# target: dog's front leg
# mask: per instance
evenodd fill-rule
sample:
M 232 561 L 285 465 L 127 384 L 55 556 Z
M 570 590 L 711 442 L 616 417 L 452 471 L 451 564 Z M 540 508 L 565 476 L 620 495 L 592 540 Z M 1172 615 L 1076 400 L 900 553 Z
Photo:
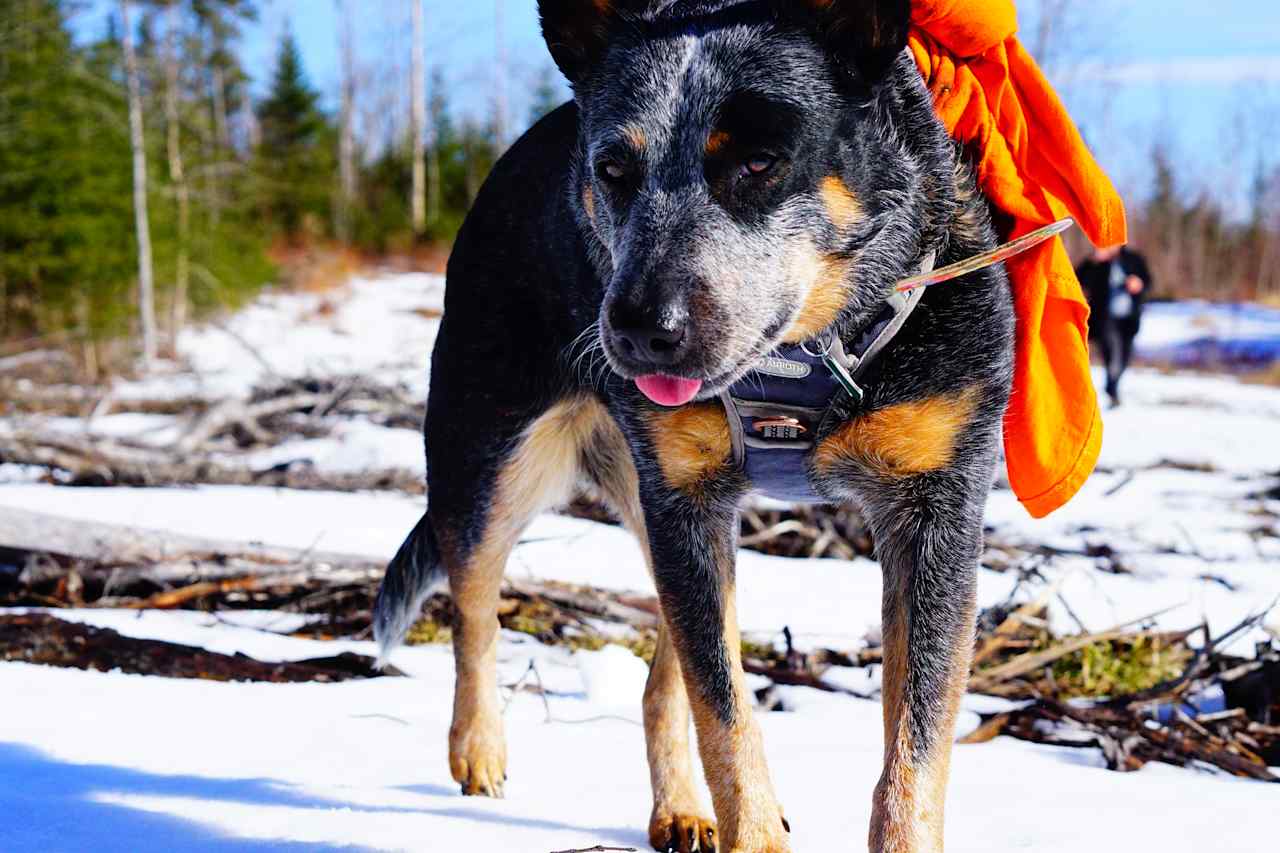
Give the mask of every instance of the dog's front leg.
M 944 471 L 926 475 L 929 481 L 901 482 L 865 502 L 883 572 L 883 646 L 884 768 L 874 794 L 869 843 L 874 853 L 940 853 L 943 849 L 944 802 L 956 714 L 968 680 L 975 630 L 976 571 L 981 544 L 984 478 Z
M 666 628 L 678 658 L 693 715 L 700 754 L 713 801 L 720 838 L 716 849 L 738 853 L 778 853 L 789 850 L 787 831 L 768 774 L 759 729 L 753 715 L 753 703 L 743 680 L 740 643 L 734 600 L 734 562 L 736 543 L 736 496 L 716 496 L 709 485 L 694 494 L 650 492 L 646 501 L 646 515 L 655 578 Z
M 690 707 L 676 650 L 667 627 L 664 623 L 659 628 L 654 657 L 644 693 L 643 710 L 647 752 L 654 801 L 649 824 L 649 839 L 655 850 L 685 853 L 714 851 L 716 840 L 714 821 L 706 817 L 694 785 L 689 739 Z

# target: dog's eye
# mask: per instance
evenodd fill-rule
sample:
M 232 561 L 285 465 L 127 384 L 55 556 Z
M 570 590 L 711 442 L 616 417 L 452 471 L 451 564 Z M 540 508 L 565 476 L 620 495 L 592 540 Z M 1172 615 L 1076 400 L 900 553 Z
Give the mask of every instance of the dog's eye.
M 628 173 L 626 167 L 616 161 L 606 160 L 598 163 L 596 169 L 597 174 L 602 180 L 615 183 L 623 181 L 627 176 Z
M 762 152 L 755 154 L 745 161 L 742 166 L 742 174 L 745 176 L 760 176 L 769 172 L 777 164 L 777 158 L 769 154 Z

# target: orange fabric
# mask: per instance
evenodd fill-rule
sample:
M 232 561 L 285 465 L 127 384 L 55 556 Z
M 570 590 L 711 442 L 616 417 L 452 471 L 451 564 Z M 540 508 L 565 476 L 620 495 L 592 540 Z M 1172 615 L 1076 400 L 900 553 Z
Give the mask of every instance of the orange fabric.
M 1095 245 L 1108 246 L 1126 242 L 1124 206 L 1110 181 L 1096 163 L 1049 83 L 1016 38 L 1016 11 L 1012 0 L 914 0 L 909 46 L 935 100 L 936 111 L 953 137 L 965 145 L 975 158 L 978 184 L 1003 217 L 1009 240 L 1070 214 Z M 1012 397 L 1004 421 L 1004 441 L 1010 485 L 1031 515 L 1041 518 L 1069 501 L 1092 471 L 1100 451 L 1102 427 L 1089 368 L 1087 345 L 1088 307 L 1061 239 L 1054 238 L 1006 262 L 1016 311 L 1016 363 Z

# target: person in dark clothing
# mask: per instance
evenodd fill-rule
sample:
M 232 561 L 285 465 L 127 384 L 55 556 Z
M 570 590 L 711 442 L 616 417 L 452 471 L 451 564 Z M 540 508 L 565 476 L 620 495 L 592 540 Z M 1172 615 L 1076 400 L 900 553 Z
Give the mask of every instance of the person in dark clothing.
M 1122 246 L 1099 248 L 1076 268 L 1076 272 L 1090 305 L 1090 338 L 1100 342 L 1106 373 L 1106 390 L 1114 407 L 1120 404 L 1119 381 L 1130 360 L 1134 341 L 1139 329 L 1143 302 L 1153 283 L 1145 258 L 1137 252 Z

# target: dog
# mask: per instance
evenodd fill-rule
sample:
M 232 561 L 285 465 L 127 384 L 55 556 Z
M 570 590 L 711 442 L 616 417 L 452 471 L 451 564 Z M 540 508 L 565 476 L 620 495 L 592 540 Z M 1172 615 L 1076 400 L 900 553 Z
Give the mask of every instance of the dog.
M 549 52 L 571 85 L 574 99 L 538 122 L 498 161 L 465 220 L 448 263 L 445 311 L 434 350 L 425 430 L 429 508 L 391 561 L 374 607 L 375 632 L 385 651 L 397 644 L 438 582 L 446 579 L 455 605 L 456 686 L 449 740 L 449 769 L 466 795 L 502 796 L 508 766 L 496 682 L 497 604 L 506 560 L 522 529 L 539 512 L 563 502 L 584 482 L 596 490 L 639 541 L 655 581 L 662 619 L 642 707 L 654 802 L 647 833 L 658 850 L 787 851 L 790 831 L 771 783 L 742 668 L 734 589 L 739 504 L 757 484 L 735 451 L 735 419 L 723 399 L 758 376 L 770 353 L 817 340 L 854 345 L 906 275 L 980 254 L 996 245 L 990 210 L 961 151 L 947 136 L 906 47 L 910 9 L 907 0 L 539 0 L 539 15 Z M 809 433 L 796 468 L 818 500 L 857 505 L 868 520 L 883 573 L 884 769 L 873 794 L 869 846 L 876 851 L 940 850 L 950 748 L 975 636 L 975 589 L 985 498 L 991 486 L 1013 369 L 1013 315 L 1007 277 L 998 266 L 925 291 L 876 358 L 806 426 L 795 419 L 770 420 L 762 432 Z M 688 734 L 692 717 L 715 820 L 695 796 Z

